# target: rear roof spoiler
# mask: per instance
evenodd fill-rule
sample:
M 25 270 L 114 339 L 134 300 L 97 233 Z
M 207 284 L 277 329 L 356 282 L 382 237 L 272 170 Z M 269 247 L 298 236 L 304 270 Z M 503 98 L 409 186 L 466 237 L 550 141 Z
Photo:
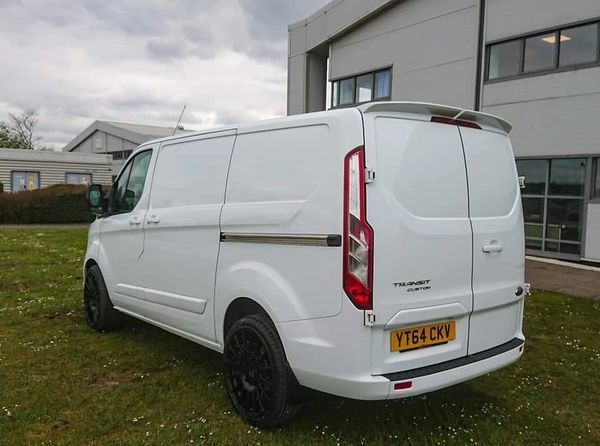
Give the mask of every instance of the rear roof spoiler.
M 416 102 L 397 102 L 388 101 L 384 102 L 372 102 L 356 107 L 364 114 L 368 113 L 389 112 L 400 113 L 432 117 L 437 116 L 457 120 L 473 122 L 482 126 L 489 127 L 502 131 L 508 134 L 511 130 L 512 126 L 508 121 L 496 116 L 467 109 L 464 109 L 437 104 Z

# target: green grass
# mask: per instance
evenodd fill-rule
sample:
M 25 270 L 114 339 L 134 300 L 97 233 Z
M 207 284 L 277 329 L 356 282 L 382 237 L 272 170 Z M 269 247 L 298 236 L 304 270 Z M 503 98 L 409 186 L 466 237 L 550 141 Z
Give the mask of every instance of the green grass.
M 293 424 L 271 431 L 250 428 L 233 413 L 223 389 L 221 359 L 217 353 L 133 319 L 117 332 L 99 335 L 86 327 L 81 308 L 81 266 L 87 232 L 77 229 L 0 229 L 0 445 L 50 444 L 166 444 L 288 444 L 369 444 L 447 445 L 534 444 L 600 444 L 600 304 L 552 293 L 536 292 L 526 300 L 525 332 L 528 339 L 524 356 L 516 365 L 478 379 L 424 396 L 388 402 L 359 402 L 312 392 L 299 418 Z

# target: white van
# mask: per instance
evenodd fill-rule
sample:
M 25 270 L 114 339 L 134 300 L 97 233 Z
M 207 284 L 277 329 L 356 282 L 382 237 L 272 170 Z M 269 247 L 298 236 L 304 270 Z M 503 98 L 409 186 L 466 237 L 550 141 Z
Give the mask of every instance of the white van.
M 297 387 L 303 386 L 345 397 L 368 400 L 401 398 L 425 393 L 480 376 L 516 361 L 523 352 L 522 316 L 528 285 L 524 283 L 524 236 L 519 184 L 506 121 L 486 114 L 426 103 L 380 102 L 352 108 L 301 115 L 162 139 L 143 144 L 129 159 L 104 201 L 97 185 L 89 188 L 90 207 L 99 216 L 90 229 L 84 269 L 85 284 L 84 301 L 89 324 L 99 332 L 117 326 L 120 312 L 134 316 L 224 354 L 225 385 L 233 406 L 246 421 L 259 426 L 275 426 L 293 417 L 298 407 Z

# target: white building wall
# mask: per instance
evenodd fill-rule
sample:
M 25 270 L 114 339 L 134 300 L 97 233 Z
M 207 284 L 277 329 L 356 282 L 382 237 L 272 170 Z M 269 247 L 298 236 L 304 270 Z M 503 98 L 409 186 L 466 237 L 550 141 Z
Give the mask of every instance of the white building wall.
M 511 136 L 516 156 L 557 156 L 591 154 L 600 154 L 600 127 L 598 123 L 598 112 L 600 108 L 600 67 L 528 77 L 485 85 L 483 93 L 483 111 L 501 116 L 514 124 Z
M 600 13 L 600 0 L 487 0 L 487 25 L 486 38 L 488 42 L 553 27 L 558 27 L 564 24 L 599 17 Z
M 392 99 L 427 101 L 472 108 L 474 104 L 478 23 L 478 2 L 474 0 L 449 0 L 442 2 L 435 0 L 405 0 L 386 9 L 384 13 L 377 15 L 361 26 L 332 42 L 330 58 L 330 80 L 392 65 Z
M 600 109 L 600 67 L 546 74 L 493 83 L 486 83 L 483 90 L 483 111 L 499 115 L 511 122 L 515 126 L 511 135 L 517 156 L 550 156 L 592 154 L 600 153 L 600 131 L 597 114 Z M 581 21 L 600 17 L 600 0 L 578 0 L 560 1 L 538 0 L 488 0 L 486 19 L 486 41 L 488 42 L 543 30 Z

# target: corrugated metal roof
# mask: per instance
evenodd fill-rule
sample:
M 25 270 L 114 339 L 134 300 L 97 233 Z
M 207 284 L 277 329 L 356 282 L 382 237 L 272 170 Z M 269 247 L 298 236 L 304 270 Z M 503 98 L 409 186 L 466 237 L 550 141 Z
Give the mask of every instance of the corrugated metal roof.
M 101 131 L 126 140 L 138 145 L 149 140 L 173 135 L 174 127 L 165 127 L 108 121 L 104 121 L 96 120 L 63 147 L 63 152 L 70 152 L 96 131 Z M 188 130 L 177 130 L 177 133 L 188 132 Z

